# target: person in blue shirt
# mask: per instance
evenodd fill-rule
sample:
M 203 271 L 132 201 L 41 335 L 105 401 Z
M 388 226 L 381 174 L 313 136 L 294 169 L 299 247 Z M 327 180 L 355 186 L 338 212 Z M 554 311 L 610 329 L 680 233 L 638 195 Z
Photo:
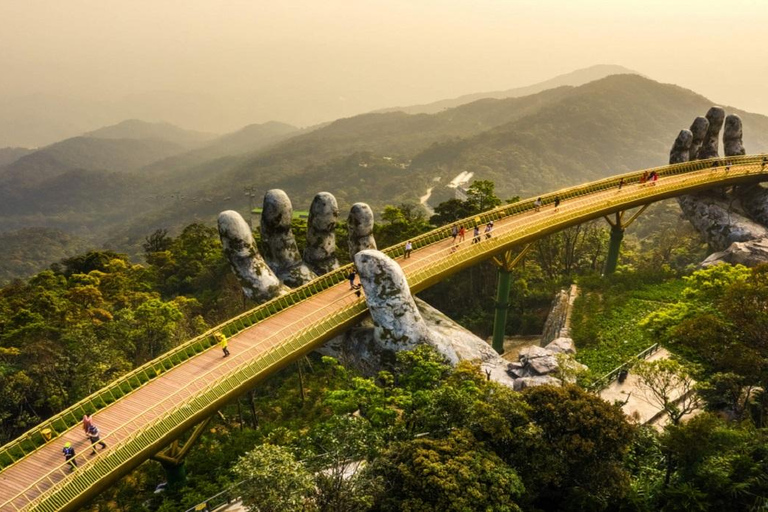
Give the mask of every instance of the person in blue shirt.
M 77 462 L 75 459 L 75 451 L 70 442 L 66 442 L 62 451 L 65 457 L 65 461 L 68 462 L 72 470 L 75 470 L 77 467 Z
M 88 427 L 86 435 L 90 441 L 93 452 L 93 454 L 96 454 L 96 444 L 99 444 L 104 450 L 107 446 L 104 442 L 100 440 L 100 432 L 98 428 L 92 422 Z

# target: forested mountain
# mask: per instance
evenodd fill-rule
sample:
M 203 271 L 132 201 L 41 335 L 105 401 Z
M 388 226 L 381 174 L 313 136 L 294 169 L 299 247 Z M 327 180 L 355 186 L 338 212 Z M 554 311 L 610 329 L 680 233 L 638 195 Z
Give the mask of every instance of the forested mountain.
M 24 229 L 0 233 L 0 259 L 3 263 L 0 267 L 0 285 L 8 282 L 17 277 L 32 275 L 46 268 L 49 263 L 74 256 L 87 249 L 88 245 L 85 241 L 73 235 L 55 229 L 39 228 L 26 228 Z
M 414 203 L 431 187 L 435 204 L 454 193 L 443 186 L 461 172 L 474 172 L 474 179 L 494 180 L 500 197 L 527 196 L 608 175 L 666 163 L 671 139 L 696 116 L 704 114 L 713 102 L 689 90 L 649 80 L 638 75 L 615 75 L 577 87 L 560 87 L 522 98 L 484 99 L 432 115 L 397 112 L 359 115 L 304 131 L 278 123 L 249 126 L 236 133 L 217 138 L 189 152 L 174 143 L 155 139 L 97 139 L 90 137 L 70 139 L 27 155 L 0 171 L 5 180 L 0 199 L 4 230 L 41 226 L 91 233 L 96 244 L 135 254 L 146 234 L 163 227 L 173 231 L 190 222 L 214 223 L 216 214 L 225 209 L 247 210 L 248 202 L 242 187 L 251 185 L 258 197 L 272 187 L 287 191 L 297 209 L 307 207 L 315 193 L 324 189 L 335 194 L 343 211 L 356 201 L 367 201 L 379 212 L 386 204 Z M 768 150 L 768 117 L 727 109 L 743 115 L 746 150 L 756 152 Z M 164 126 L 136 126 L 129 122 L 97 132 L 108 135 L 147 134 Z
M 427 104 L 387 108 L 378 110 L 375 112 L 387 112 L 400 111 L 411 114 L 425 113 L 430 114 L 439 112 L 483 99 L 499 99 L 528 96 L 547 90 L 565 86 L 578 86 L 616 74 L 637 74 L 637 72 L 619 65 L 596 65 L 557 76 L 548 80 L 527 86 L 505 90 L 463 95 L 459 97 L 432 102 Z
M 522 98 L 482 100 L 434 115 L 401 113 L 368 114 L 345 119 L 293 138 L 250 157 L 221 160 L 200 169 L 201 182 L 190 180 L 183 185 L 184 195 L 197 201 L 175 204 L 164 211 L 150 212 L 127 229 L 126 240 L 151 228 L 180 224 L 185 220 L 212 220 L 218 211 L 229 208 L 244 209 L 247 205 L 241 186 L 254 185 L 260 195 L 270 188 L 283 188 L 298 208 L 307 206 L 316 192 L 326 190 L 336 194 L 342 210 L 356 201 L 366 201 L 379 211 L 387 204 L 416 201 L 431 186 L 446 183 L 463 171 L 473 172 L 475 179 L 493 179 L 501 197 L 525 196 L 616 173 L 667 163 L 670 142 L 681 128 L 688 127 L 695 116 L 704 114 L 713 102 L 689 90 L 656 82 L 637 75 L 616 75 L 578 87 L 565 87 Z M 752 153 L 768 149 L 768 117 L 727 109 L 743 116 L 746 148 Z M 438 187 L 434 192 L 437 202 L 447 196 Z

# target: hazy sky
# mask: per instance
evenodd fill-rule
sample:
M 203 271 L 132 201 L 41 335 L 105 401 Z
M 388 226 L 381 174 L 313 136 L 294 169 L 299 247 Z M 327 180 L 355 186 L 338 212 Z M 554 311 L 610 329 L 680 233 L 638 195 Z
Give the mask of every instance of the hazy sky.
M 537 82 L 568 71 L 601 63 L 624 65 L 657 80 L 678 84 L 704 94 L 714 101 L 768 114 L 768 0 L 691 1 L 685 0 L 283 0 L 261 1 L 205 0 L 50 0 L 0 0 L 0 108 L 19 108 L 32 95 L 57 95 L 63 104 L 76 100 L 77 105 L 109 110 L 115 103 L 141 115 L 174 116 L 183 119 L 168 119 L 194 128 L 221 131 L 273 119 L 304 126 L 383 107 L 427 102 L 473 92 L 511 88 Z

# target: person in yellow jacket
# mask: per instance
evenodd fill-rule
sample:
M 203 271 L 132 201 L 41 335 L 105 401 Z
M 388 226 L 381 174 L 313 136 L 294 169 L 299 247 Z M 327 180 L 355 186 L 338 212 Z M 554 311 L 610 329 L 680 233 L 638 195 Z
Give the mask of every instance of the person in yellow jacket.
M 227 338 L 224 334 L 218 331 L 214 335 L 215 339 L 219 342 L 219 345 L 223 352 L 225 357 L 230 355 L 228 348 L 228 342 Z

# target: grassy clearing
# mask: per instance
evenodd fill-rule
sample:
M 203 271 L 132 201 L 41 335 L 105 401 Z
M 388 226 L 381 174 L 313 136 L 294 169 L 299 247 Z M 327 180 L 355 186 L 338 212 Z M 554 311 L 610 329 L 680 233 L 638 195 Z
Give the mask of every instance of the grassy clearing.
M 647 329 L 638 325 L 647 315 L 663 306 L 677 301 L 686 284 L 681 278 L 652 275 L 631 274 L 591 280 L 581 283 L 583 293 L 575 303 L 573 318 L 573 336 L 578 351 L 575 359 L 589 367 L 592 379 L 607 373 L 657 341 Z

